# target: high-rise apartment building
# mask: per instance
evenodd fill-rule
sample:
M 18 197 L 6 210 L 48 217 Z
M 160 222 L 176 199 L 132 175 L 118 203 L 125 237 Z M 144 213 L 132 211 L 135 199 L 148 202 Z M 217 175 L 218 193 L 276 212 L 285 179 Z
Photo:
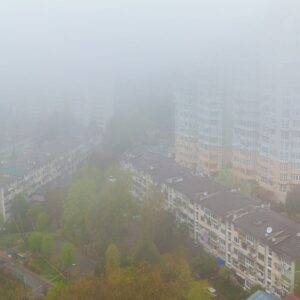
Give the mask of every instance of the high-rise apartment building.
M 197 145 L 198 123 L 198 109 L 199 103 L 196 96 L 191 89 L 186 89 L 180 91 L 176 93 L 175 100 L 175 140 L 176 156 L 176 160 L 183 165 L 195 171 L 197 167 Z
M 263 85 L 262 93 L 260 127 L 260 137 L 257 174 L 257 179 L 261 186 L 275 193 L 281 201 L 284 201 L 287 192 L 295 185 L 300 184 L 300 99 L 299 94 L 300 88 L 300 84 L 295 81 L 296 76 L 291 76 L 291 69 L 287 74 L 284 69 L 280 68 L 281 75 L 276 79 L 272 73 L 269 77 L 271 80 Z
M 259 123 L 260 109 L 259 92 L 258 94 L 259 86 L 257 76 L 253 73 L 243 71 L 245 72 L 237 72 L 232 81 L 231 88 L 231 94 L 233 99 L 232 114 L 232 169 L 237 177 L 247 180 L 256 180 L 257 172 L 257 161 L 259 138 Z
M 270 82 L 266 82 L 261 86 L 257 86 L 239 84 L 232 89 L 233 101 L 229 112 L 225 113 L 227 106 L 226 101 L 216 97 L 214 93 L 195 91 L 184 91 L 176 95 L 176 113 L 175 117 L 176 139 L 175 150 L 177 162 L 196 171 L 207 174 L 213 174 L 219 172 L 230 160 L 233 173 L 239 178 L 251 181 L 256 181 L 264 188 L 273 192 L 277 199 L 284 202 L 287 192 L 292 189 L 294 185 L 300 184 L 300 100 L 297 91 L 297 83 L 290 80 L 277 82 L 270 78 Z M 226 122 L 225 114 L 232 121 Z M 227 145 L 225 134 L 229 134 L 231 138 L 227 138 Z M 211 90 L 206 85 L 203 89 Z M 232 152 L 232 156 L 226 154 Z
M 294 80 L 297 76 L 290 77 L 291 74 L 285 74 L 285 78 L 273 78 L 275 74 L 270 74 L 262 83 L 247 81 L 248 85 L 240 82 L 232 87 L 232 105 L 228 111 L 227 101 L 221 97 L 225 94 L 214 92 L 208 84 L 194 90 L 184 90 L 176 95 L 176 113 L 175 117 L 176 139 L 175 149 L 177 162 L 196 171 L 207 174 L 214 174 L 221 170 L 227 162 L 231 161 L 232 170 L 237 177 L 245 180 L 256 181 L 264 188 L 273 192 L 277 200 L 284 201 L 287 193 L 295 185 L 300 184 L 300 101 L 299 97 L 300 85 Z M 228 144 L 224 133 L 231 135 L 231 139 L 227 138 Z M 225 154 L 232 151 L 232 157 Z M 284 76 L 284 69 L 279 72 Z M 226 116 L 231 122 L 226 121 Z
M 274 14 L 266 23 L 266 27 L 262 35 L 261 43 L 255 55 L 245 55 L 244 57 L 234 58 L 226 72 L 216 72 L 216 68 L 208 70 L 204 76 L 197 77 L 199 83 L 188 92 L 184 91 L 180 93 L 181 101 L 176 103 L 176 159 L 184 165 L 208 174 L 216 173 L 221 170 L 230 156 L 225 155 L 226 151 L 232 154 L 230 161 L 233 173 L 239 178 L 259 183 L 262 187 L 274 193 L 275 198 L 279 201 L 284 202 L 288 191 L 292 189 L 294 185 L 300 185 L 300 46 L 300 25 L 299 18 L 275 9 Z M 185 143 L 179 143 L 182 129 L 184 128 Z
M 261 104 L 260 131 L 258 165 L 258 170 L 257 179 L 261 186 L 275 193 L 278 200 L 285 201 L 286 193 L 296 185 L 300 185 L 300 80 L 300 61 L 299 57 L 300 45 L 300 23 L 297 14 L 300 5 L 295 2 L 294 10 L 289 11 L 285 11 L 278 7 L 273 18 L 267 23 L 265 36 L 267 36 L 266 41 L 263 37 L 263 47 L 264 51 L 262 55 L 260 76 L 261 76 L 260 98 Z M 290 12 L 292 11 L 296 12 L 296 14 Z
M 227 109 L 224 108 L 229 105 L 224 101 L 226 94 L 218 80 L 204 79 L 198 81 L 196 85 L 182 90 L 176 94 L 175 101 L 175 144 L 176 160 L 183 165 L 190 168 L 199 173 L 211 174 L 218 173 L 222 168 L 230 158 L 229 138 L 227 128 L 229 126 Z

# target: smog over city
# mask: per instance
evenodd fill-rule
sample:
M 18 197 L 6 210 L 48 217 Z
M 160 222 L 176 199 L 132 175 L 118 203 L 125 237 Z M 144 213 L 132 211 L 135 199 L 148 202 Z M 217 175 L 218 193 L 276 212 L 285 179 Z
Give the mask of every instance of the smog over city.
M 300 300 L 300 1 L 296 0 L 84 0 L 1 0 L 0 5 L 0 300 L 141 300 Z

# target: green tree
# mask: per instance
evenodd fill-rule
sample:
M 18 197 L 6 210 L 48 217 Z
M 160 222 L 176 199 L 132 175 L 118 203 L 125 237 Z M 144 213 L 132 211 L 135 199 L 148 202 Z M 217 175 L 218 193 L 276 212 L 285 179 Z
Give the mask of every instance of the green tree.
M 40 231 L 44 230 L 46 229 L 48 224 L 49 224 L 49 216 L 46 212 L 42 212 L 38 214 L 36 220 L 36 229 Z
M 63 218 L 65 231 L 69 236 L 75 240 L 83 243 L 87 241 L 88 237 L 88 229 L 91 219 L 91 215 L 96 206 L 97 194 L 97 183 L 93 179 L 82 177 L 73 182 L 69 190 L 65 205 L 64 206 L 64 214 Z
M 152 264 L 157 263 L 160 259 L 160 254 L 156 246 L 153 242 L 153 241 L 145 237 L 142 237 L 142 238 L 139 242 L 135 251 L 133 258 L 135 262 L 146 262 Z
M 218 270 L 218 266 L 217 266 L 215 258 L 212 256 L 204 254 L 203 256 L 199 256 L 193 259 L 192 264 L 193 273 L 197 275 L 197 277 L 206 278 L 210 278 L 215 275 Z
M 66 201 L 67 195 L 68 192 L 66 188 L 53 188 L 55 189 L 47 190 L 47 191 L 45 195 L 45 206 L 46 210 L 49 215 L 49 219 L 50 219 L 52 224 L 56 227 L 58 227 L 61 225 L 64 203 Z
M 300 214 L 300 188 L 296 186 L 293 189 L 287 193 L 286 200 L 286 208 L 289 213 L 293 215 L 294 214 Z
M 229 269 L 225 267 L 221 267 L 219 270 L 218 274 L 220 279 L 224 281 L 225 282 L 229 282 L 230 278 L 230 273 Z
M 275 197 L 274 192 L 268 190 L 262 187 L 256 182 L 255 182 L 251 184 L 251 196 L 258 198 L 267 203 L 271 203 L 275 201 L 276 200 Z
M 13 199 L 11 203 L 10 212 L 11 220 L 15 225 L 18 232 L 23 236 L 24 236 L 24 232 L 27 226 L 27 213 L 29 206 L 29 205 L 24 195 L 20 194 Z
M 48 258 L 51 255 L 54 243 L 54 239 L 52 234 L 48 234 L 48 233 L 46 234 L 42 234 L 42 240 L 40 252 L 43 256 Z
M 63 243 L 65 244 L 63 245 L 60 259 L 62 263 L 62 264 L 65 269 L 71 266 L 75 261 L 75 248 L 73 244 L 68 242 L 67 243 Z
M 170 254 L 164 255 L 163 260 L 161 264 L 162 266 L 162 270 L 163 274 L 167 280 L 175 281 L 178 286 L 178 290 L 185 291 L 189 289 L 192 279 L 191 273 L 191 269 L 187 260 L 186 259 L 185 255 L 181 253 L 176 253 L 174 254 Z M 182 297 L 186 296 L 183 292 Z
M 27 211 L 27 218 L 29 221 L 31 225 L 34 230 L 36 229 L 36 222 L 38 214 L 39 214 L 45 210 L 42 204 L 40 203 L 34 203 L 30 205 Z
M 113 183 L 109 182 L 104 184 L 98 196 L 97 206 L 91 211 L 90 220 L 92 225 L 89 229 L 93 232 L 92 236 L 98 235 L 98 252 L 103 254 L 110 243 L 120 244 L 118 243 L 125 238 L 128 231 L 128 228 L 132 221 L 135 210 L 132 200 L 127 187 L 118 181 Z
M 105 268 L 106 272 L 109 272 L 115 269 L 120 267 L 120 259 L 121 261 L 120 254 L 118 249 L 115 244 L 110 244 L 105 253 Z
M 81 299 L 98 300 L 142 300 L 178 300 L 185 299 L 190 285 L 186 288 L 181 282 L 180 276 L 175 275 L 171 279 L 167 276 L 163 268 L 159 265 L 152 267 L 144 263 L 143 264 L 135 265 L 125 268 L 119 268 L 110 270 L 108 276 L 93 277 L 87 278 L 73 284 L 68 285 L 67 287 L 55 288 L 55 292 L 49 292 L 46 298 L 48 300 L 58 300 L 62 299 L 67 300 L 77 300 Z M 175 262 L 172 267 L 177 268 Z M 177 274 L 176 269 L 172 274 Z
M 146 237 L 152 241 L 155 245 L 160 253 L 167 253 L 178 249 L 183 247 L 187 243 L 188 237 L 187 228 L 183 225 L 178 224 L 172 214 L 164 209 L 165 201 L 164 197 L 160 191 L 155 188 L 153 188 L 147 195 L 142 207 L 141 212 L 141 216 L 140 225 L 141 223 L 142 236 Z
M 218 182 L 230 188 L 234 189 L 238 189 L 242 194 L 247 196 L 251 195 L 252 189 L 251 184 L 247 181 L 240 179 L 234 175 L 231 169 L 227 168 L 220 171 L 216 179 Z
M 67 285 L 64 283 L 61 282 L 57 283 L 50 289 L 49 290 L 46 297 L 46 300 L 54 300 L 67 299 L 65 294 L 64 297 L 66 298 L 62 298 L 63 296 L 63 295 L 67 289 Z
M 41 251 L 41 247 L 43 238 L 43 234 L 40 232 L 33 232 L 29 235 L 28 240 L 28 242 L 29 250 L 34 253 L 40 253 Z
M 54 241 L 53 235 L 48 233 L 40 232 L 33 232 L 29 235 L 28 240 L 28 245 L 29 249 L 32 253 L 39 254 L 40 254 L 46 257 L 49 257 L 51 253 L 53 247 Z

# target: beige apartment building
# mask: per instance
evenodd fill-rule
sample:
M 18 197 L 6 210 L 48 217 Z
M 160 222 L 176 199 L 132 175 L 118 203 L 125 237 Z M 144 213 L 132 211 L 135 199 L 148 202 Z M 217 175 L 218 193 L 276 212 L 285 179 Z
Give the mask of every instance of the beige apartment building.
M 300 25 L 296 1 L 295 10 L 285 10 L 275 3 L 272 12 L 266 20 L 258 38 L 256 48 L 252 49 L 251 54 L 244 53 L 228 62 L 227 70 L 220 71 L 217 67 L 208 66 L 200 76 L 194 76 L 199 81 L 188 92 L 184 90 L 181 94 L 181 103 L 175 101 L 176 111 L 175 121 L 176 127 L 175 135 L 177 141 L 181 141 L 181 134 L 180 129 L 182 124 L 189 123 L 191 116 L 196 127 L 196 132 L 191 133 L 188 126 L 183 136 L 187 137 L 184 143 L 177 142 L 175 148 L 177 161 L 188 167 L 192 164 L 195 169 L 207 174 L 213 174 L 230 165 L 235 175 L 239 178 L 257 183 L 262 187 L 272 192 L 278 202 L 284 203 L 289 190 L 293 189 L 294 185 L 300 185 L 300 61 L 299 57 L 300 49 Z M 190 113 L 181 115 L 182 108 L 191 96 L 194 100 L 190 107 Z M 229 107 L 220 103 L 229 103 L 228 99 L 232 100 Z M 191 153 L 181 150 L 181 148 L 190 149 Z M 223 121 L 227 119 L 232 119 L 230 124 Z M 226 132 L 230 134 L 230 138 L 225 138 Z M 227 64 L 222 61 L 219 66 Z
M 245 289 L 249 289 L 253 286 L 258 284 L 262 286 L 268 291 L 273 292 L 280 296 L 284 296 L 294 291 L 296 264 L 300 257 L 300 225 L 273 211 L 268 207 L 263 205 L 255 199 L 243 196 L 236 191 L 228 189 L 205 176 L 192 175 L 188 170 L 175 163 L 171 158 L 146 149 L 124 155 L 122 162 L 123 167 L 130 170 L 133 177 L 132 194 L 141 201 L 146 198 L 147 193 L 154 188 L 160 189 L 165 198 L 165 208 L 172 212 L 178 221 L 187 224 L 191 237 L 197 244 L 201 244 L 206 251 L 214 255 L 219 263 L 231 269 Z
M 175 126 L 176 133 L 175 136 L 176 160 L 181 164 L 193 170 L 196 170 L 197 166 L 198 153 L 197 148 L 197 140 L 198 120 L 198 116 L 197 114 L 199 103 L 196 98 L 192 91 L 186 90 L 177 93 L 175 97 L 175 121 L 176 119 Z
M 288 76 L 287 70 L 282 67 L 275 73 L 282 74 L 278 78 L 271 74 L 264 76 L 265 80 L 260 87 L 254 78 L 247 80 L 248 86 L 239 81 L 235 82 L 232 90 L 233 98 L 231 106 L 226 107 L 226 101 L 221 100 L 221 93 L 215 93 L 208 97 L 207 93 L 196 91 L 193 95 L 191 91 L 178 94 L 175 103 L 176 110 L 175 121 L 175 145 L 176 161 L 184 166 L 189 168 L 196 172 L 211 175 L 216 174 L 226 166 L 231 166 L 233 172 L 238 178 L 257 183 L 274 194 L 276 200 L 284 203 L 288 192 L 296 185 L 300 185 L 300 101 L 299 96 L 300 84 L 292 81 L 297 76 Z M 210 86 L 205 85 L 200 88 L 210 91 Z M 232 122 L 226 122 L 229 118 Z
M 235 91 L 235 96 L 232 114 L 233 123 L 232 146 L 232 170 L 236 176 L 245 180 L 255 181 L 257 174 L 257 163 L 259 139 L 259 102 L 255 96 L 248 90 L 240 88 Z
M 198 173 L 209 174 L 216 174 L 231 160 L 231 147 L 226 136 L 228 126 L 230 125 L 227 121 L 227 115 L 228 103 L 224 103 L 224 97 L 226 97 L 226 93 L 219 81 L 204 77 L 196 83 L 176 93 L 175 98 L 175 149 L 176 161 L 182 165 L 189 168 Z

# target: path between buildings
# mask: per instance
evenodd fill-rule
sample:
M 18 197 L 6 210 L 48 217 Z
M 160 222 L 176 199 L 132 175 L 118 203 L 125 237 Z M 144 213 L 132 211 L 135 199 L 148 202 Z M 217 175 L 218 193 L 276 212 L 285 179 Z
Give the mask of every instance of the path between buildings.
M 49 288 L 53 286 L 52 282 L 37 274 L 31 271 L 26 268 L 21 264 L 15 261 L 14 261 L 6 255 L 2 253 L 0 253 L 0 267 L 4 268 L 10 271 L 11 275 L 12 275 L 22 281 L 26 285 L 32 288 L 32 292 L 39 295 Z

